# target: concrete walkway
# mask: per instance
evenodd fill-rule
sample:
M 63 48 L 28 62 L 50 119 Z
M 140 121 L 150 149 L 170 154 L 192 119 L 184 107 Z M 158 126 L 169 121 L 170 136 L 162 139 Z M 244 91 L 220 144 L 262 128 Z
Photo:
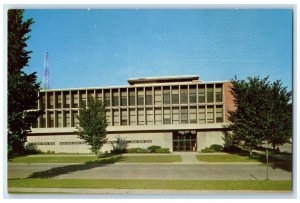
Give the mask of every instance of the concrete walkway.
M 276 194 L 281 195 L 292 195 L 292 191 L 260 190 L 179 190 L 157 189 L 97 189 L 75 188 L 28 188 L 14 187 L 10 187 L 8 192 L 12 192 L 39 193 L 60 193 L 83 194 L 111 194 L 118 195 L 116 194 L 122 195 L 126 194 L 139 195 L 195 195 L 250 195 L 272 195 Z M 12 197 L 17 197 L 13 193 L 8 195 Z M 55 194 L 56 198 L 59 194 Z M 35 193 L 31 195 L 36 195 Z

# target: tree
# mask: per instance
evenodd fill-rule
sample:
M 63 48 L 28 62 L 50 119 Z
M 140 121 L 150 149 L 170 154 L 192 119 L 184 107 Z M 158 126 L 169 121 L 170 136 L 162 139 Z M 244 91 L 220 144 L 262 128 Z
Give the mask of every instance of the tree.
M 234 138 L 240 142 L 243 146 L 249 150 L 250 156 L 252 155 L 252 150 L 259 145 L 260 145 L 265 141 L 279 145 L 285 143 L 291 135 L 291 109 L 289 109 L 291 96 L 291 92 L 287 92 L 286 89 L 281 87 L 281 82 L 277 81 L 272 84 L 268 83 L 268 77 L 261 79 L 258 76 L 253 78 L 247 78 L 248 81 L 240 80 L 233 80 L 231 81 L 233 85 L 231 91 L 234 97 L 235 110 L 229 112 L 229 119 L 231 123 L 228 127 L 232 130 Z
M 83 104 L 81 104 L 82 107 L 79 111 L 79 115 L 77 116 L 79 123 L 79 127 L 77 127 L 78 131 L 77 133 L 80 139 L 81 139 L 85 140 L 88 145 L 90 145 L 90 149 L 93 154 L 94 152 L 97 157 L 98 157 L 99 152 L 104 143 L 107 141 L 106 135 L 107 133 L 106 129 L 108 125 L 106 118 L 105 108 L 105 104 L 98 100 L 96 100 L 92 97 L 88 95 L 87 105 Z
M 30 18 L 23 22 L 23 16 L 24 10 L 14 9 L 8 10 L 8 148 L 14 153 L 22 153 L 24 149 L 24 144 L 32 126 L 36 123 L 37 118 L 43 111 L 32 110 L 36 108 L 38 99 L 38 92 L 40 89 L 40 83 L 37 83 L 36 71 L 30 74 L 25 73 L 23 69 L 27 66 L 30 58 L 30 53 L 33 51 L 28 51 L 26 42 L 31 36 L 27 34 L 31 31 L 30 26 L 34 20 Z

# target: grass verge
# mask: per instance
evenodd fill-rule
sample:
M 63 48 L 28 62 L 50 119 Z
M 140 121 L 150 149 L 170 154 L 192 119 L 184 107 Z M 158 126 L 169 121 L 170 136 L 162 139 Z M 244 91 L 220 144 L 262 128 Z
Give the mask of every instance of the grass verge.
M 178 162 L 182 161 L 181 156 L 177 155 L 154 156 L 146 156 L 148 155 L 140 156 L 120 156 L 122 155 L 108 156 L 97 158 L 94 156 L 46 156 L 44 157 L 39 155 L 40 156 L 27 156 L 17 157 L 10 161 L 10 163 L 79 163 L 96 164 L 100 164 L 104 163 L 106 164 L 119 162 L 124 163 L 167 163 Z
M 197 159 L 200 161 L 211 162 L 259 162 L 259 160 L 252 158 L 251 158 L 248 156 L 242 156 L 235 154 L 228 154 L 223 155 L 197 155 Z
M 232 180 L 143 180 L 105 179 L 40 179 L 31 178 L 27 179 L 8 179 L 8 187 L 15 187 L 38 188 L 89 188 L 124 189 L 164 189 L 187 190 L 276 190 L 280 191 L 281 190 L 288 191 L 292 190 L 292 181 L 288 180 L 238 180 L 240 181 Z

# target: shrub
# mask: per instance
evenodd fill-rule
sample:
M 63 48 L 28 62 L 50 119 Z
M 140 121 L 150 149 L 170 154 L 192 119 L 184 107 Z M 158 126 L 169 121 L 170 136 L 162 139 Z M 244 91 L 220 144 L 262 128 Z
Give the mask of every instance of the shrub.
M 127 151 L 129 153 L 150 153 L 150 150 L 149 149 L 139 148 L 128 148 Z
M 123 153 L 127 153 L 128 141 L 127 143 L 126 138 L 122 138 L 119 136 L 116 137 L 117 141 L 116 139 L 116 144 L 114 144 L 112 145 L 113 149 L 112 148 L 111 153 L 116 154 Z
M 162 148 L 161 147 L 161 146 L 152 145 L 154 146 L 150 146 L 147 148 L 151 153 L 155 153 Z
M 169 148 L 161 148 L 157 150 L 156 149 L 156 153 L 170 153 L 170 152 Z
M 214 144 L 210 146 L 210 148 L 217 152 L 220 152 L 224 150 L 222 149 L 224 149 L 222 145 Z
M 37 149 L 36 145 L 35 145 L 31 143 L 27 143 L 24 147 L 24 154 L 38 154 L 42 153 L 42 151 L 38 149 Z
M 215 150 L 209 147 L 205 147 L 207 148 L 201 150 L 201 152 L 206 153 L 210 153 L 215 152 Z

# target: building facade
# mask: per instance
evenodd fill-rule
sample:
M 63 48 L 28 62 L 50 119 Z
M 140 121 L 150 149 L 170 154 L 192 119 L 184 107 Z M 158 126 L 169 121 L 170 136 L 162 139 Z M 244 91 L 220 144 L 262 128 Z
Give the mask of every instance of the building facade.
M 213 144 L 223 144 L 222 131 L 223 125 L 228 124 L 227 111 L 234 109 L 233 98 L 230 92 L 231 83 L 226 81 L 214 82 L 204 82 L 200 80 L 198 76 L 180 76 L 176 77 L 155 77 L 131 79 L 128 80 L 129 86 L 77 89 L 44 90 L 40 92 L 40 99 L 38 103 L 38 109 L 45 109 L 44 113 L 38 120 L 27 139 L 27 142 L 36 145 L 38 149 L 45 151 L 49 151 L 72 153 L 82 153 L 89 152 L 88 145 L 82 140 L 78 138 L 75 132 L 79 122 L 76 118 L 79 112 L 80 103 L 86 103 L 88 95 L 100 100 L 105 101 L 107 105 L 106 110 L 106 114 L 109 125 L 107 129 L 107 136 L 108 140 L 101 150 L 103 152 L 111 150 L 117 136 L 127 139 L 129 148 L 138 147 L 145 148 L 152 145 L 158 145 L 162 147 L 168 148 L 172 151 L 199 151 Z

